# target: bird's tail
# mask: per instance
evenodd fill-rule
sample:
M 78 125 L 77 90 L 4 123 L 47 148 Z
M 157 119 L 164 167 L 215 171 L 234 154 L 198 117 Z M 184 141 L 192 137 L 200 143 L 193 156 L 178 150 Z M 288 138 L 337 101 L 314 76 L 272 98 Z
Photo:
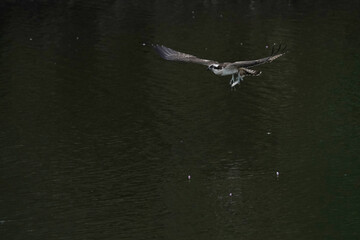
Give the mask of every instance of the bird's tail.
M 247 76 L 259 76 L 262 72 L 258 70 L 255 70 L 246 68 L 242 68 L 243 72 L 244 70 L 244 75 Z

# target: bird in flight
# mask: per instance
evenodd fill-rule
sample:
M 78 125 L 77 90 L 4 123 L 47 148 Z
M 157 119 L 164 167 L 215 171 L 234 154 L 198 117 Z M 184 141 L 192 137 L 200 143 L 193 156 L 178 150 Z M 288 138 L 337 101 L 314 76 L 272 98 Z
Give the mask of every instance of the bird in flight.
M 172 61 L 178 61 L 194 63 L 205 65 L 215 74 L 221 76 L 225 76 L 232 75 L 230 82 L 230 86 L 234 87 L 242 81 L 245 76 L 257 76 L 261 74 L 261 71 L 251 69 L 252 67 L 263 64 L 271 62 L 285 54 L 286 46 L 282 47 L 280 43 L 278 47 L 273 46 L 270 56 L 259 59 L 253 60 L 244 61 L 228 62 L 220 63 L 216 61 L 204 59 L 199 58 L 193 55 L 188 54 L 176 51 L 170 48 L 166 47 L 162 45 L 153 45 L 157 53 L 164 59 Z M 236 73 L 237 77 L 235 78 Z

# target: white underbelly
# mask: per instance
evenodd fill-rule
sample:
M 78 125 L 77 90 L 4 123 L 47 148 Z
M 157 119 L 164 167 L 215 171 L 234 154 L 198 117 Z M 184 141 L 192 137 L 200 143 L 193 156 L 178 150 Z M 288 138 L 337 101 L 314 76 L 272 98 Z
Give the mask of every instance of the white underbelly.
M 235 74 L 239 71 L 236 69 L 223 69 L 221 76 L 225 76 Z

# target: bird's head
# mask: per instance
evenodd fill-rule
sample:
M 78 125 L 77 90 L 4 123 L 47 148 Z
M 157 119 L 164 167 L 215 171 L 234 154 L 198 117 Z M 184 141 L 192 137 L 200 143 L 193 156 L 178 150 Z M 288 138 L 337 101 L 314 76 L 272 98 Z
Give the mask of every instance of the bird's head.
M 221 72 L 221 71 L 223 68 L 224 67 L 218 64 L 211 64 L 210 66 L 209 64 L 208 70 L 210 70 L 215 73 Z

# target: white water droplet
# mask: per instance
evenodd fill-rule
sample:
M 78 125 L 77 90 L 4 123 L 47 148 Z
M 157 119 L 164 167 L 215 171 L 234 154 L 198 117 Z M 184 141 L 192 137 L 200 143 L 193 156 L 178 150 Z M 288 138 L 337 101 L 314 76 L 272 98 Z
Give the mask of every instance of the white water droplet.
M 187 178 L 189 179 L 187 180 L 191 180 L 191 176 L 189 174 Z
M 231 191 L 229 194 L 230 198 L 232 195 Z
M 32 41 L 32 38 L 29 38 L 30 41 Z
M 279 172 L 277 170 L 276 172 L 276 176 L 278 177 L 279 176 Z

